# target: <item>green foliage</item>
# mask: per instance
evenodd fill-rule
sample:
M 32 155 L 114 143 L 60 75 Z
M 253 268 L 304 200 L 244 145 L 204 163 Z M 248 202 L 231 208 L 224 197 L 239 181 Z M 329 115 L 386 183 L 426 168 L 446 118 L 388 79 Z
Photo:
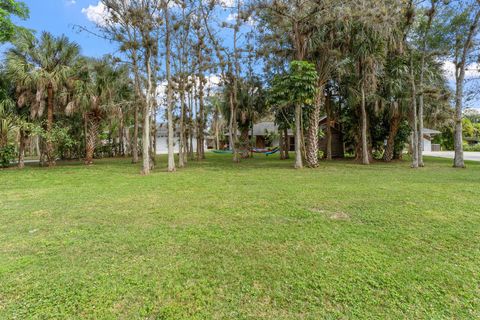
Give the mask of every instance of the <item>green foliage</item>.
M 27 19 L 29 16 L 29 11 L 27 7 L 24 2 L 15 0 L 0 0 L 0 44 L 11 40 L 15 33 L 21 31 L 21 28 L 15 25 L 11 20 L 12 16 L 16 16 L 22 19 Z
M 271 132 L 266 129 L 264 134 L 265 138 L 265 143 L 266 141 L 267 146 L 272 146 L 272 143 L 279 138 L 279 133 L 274 131 L 271 131 Z
M 477 145 L 470 145 L 464 146 L 464 151 L 469 152 L 480 152 L 480 144 L 475 144 Z
M 46 141 L 51 142 L 54 144 L 61 144 L 67 147 L 72 146 L 73 142 L 69 134 L 69 128 L 61 127 L 57 125 L 56 126 L 55 125 L 51 131 L 52 132 L 46 132 L 42 135 Z
M 466 137 L 474 137 L 475 133 L 475 128 L 470 119 L 466 118 L 463 118 L 462 122 L 463 126 L 463 136 Z
M 399 130 L 395 139 L 394 152 L 395 157 L 398 158 L 400 157 L 405 149 L 405 145 L 409 140 L 412 130 L 408 122 L 406 120 L 401 123 Z
M 16 153 L 14 145 L 6 145 L 8 146 L 0 147 L 0 167 L 4 168 L 9 166 L 11 162 L 15 159 L 16 155 Z
M 441 130 L 441 134 L 434 137 L 433 142 L 433 143 L 438 144 L 440 144 L 443 150 L 454 150 L 454 135 L 453 128 L 449 127 L 445 127 Z
M 286 107 L 298 104 L 303 106 L 312 104 L 317 90 L 317 83 L 318 75 L 314 64 L 306 61 L 291 61 L 290 68 L 288 74 L 278 75 L 273 78 L 272 85 L 269 92 L 268 99 L 268 105 L 275 107 Z

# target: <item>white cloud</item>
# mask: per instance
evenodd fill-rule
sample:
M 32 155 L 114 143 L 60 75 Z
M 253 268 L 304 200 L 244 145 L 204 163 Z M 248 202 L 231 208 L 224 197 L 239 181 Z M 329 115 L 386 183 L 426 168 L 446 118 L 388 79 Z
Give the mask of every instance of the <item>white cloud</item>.
M 236 22 L 238 15 L 237 13 L 231 13 L 227 16 L 226 21 L 232 23 Z M 250 26 L 253 27 L 256 25 L 256 21 L 250 16 L 248 18 L 245 23 Z
M 75 5 L 76 4 L 76 0 L 66 0 L 65 3 L 66 1 L 66 5 Z
M 220 3 L 220 5 L 224 8 L 229 8 L 234 6 L 235 4 L 236 6 L 236 1 L 234 0 L 221 0 Z
M 238 15 L 235 13 L 231 13 L 227 16 L 226 20 L 229 22 L 237 21 L 236 20 Z
M 86 8 L 84 8 L 80 11 L 86 16 L 88 20 L 94 23 L 99 26 L 104 26 L 106 25 L 106 21 L 108 17 L 108 11 L 105 5 L 100 1 L 95 5 L 90 5 Z
M 467 80 L 473 78 L 480 77 L 480 66 L 478 63 L 474 63 L 469 65 L 466 69 L 465 79 Z M 453 81 L 455 81 L 455 66 L 453 62 L 447 61 L 445 63 L 444 61 L 443 69 L 448 80 Z
M 205 92 L 206 95 L 209 89 L 211 93 L 212 92 L 219 88 L 221 84 L 221 79 L 219 75 L 215 74 L 211 74 L 206 76 L 206 83 L 204 88 Z M 164 80 L 159 84 L 158 85 L 156 90 L 157 102 L 160 108 L 164 107 L 166 102 L 166 94 L 167 82 L 168 81 Z M 198 77 L 196 80 L 198 86 L 199 82 Z M 189 80 L 192 80 L 191 76 Z

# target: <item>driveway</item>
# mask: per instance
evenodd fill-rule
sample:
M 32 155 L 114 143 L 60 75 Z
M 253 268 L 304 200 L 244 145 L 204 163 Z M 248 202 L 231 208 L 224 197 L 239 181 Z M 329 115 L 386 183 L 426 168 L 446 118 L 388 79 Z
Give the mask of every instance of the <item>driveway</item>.
M 442 151 L 440 152 L 424 152 L 423 154 L 426 156 L 439 157 L 443 158 L 454 159 L 454 152 L 452 151 Z M 480 162 L 480 152 L 464 152 L 464 160 L 472 161 L 476 161 Z

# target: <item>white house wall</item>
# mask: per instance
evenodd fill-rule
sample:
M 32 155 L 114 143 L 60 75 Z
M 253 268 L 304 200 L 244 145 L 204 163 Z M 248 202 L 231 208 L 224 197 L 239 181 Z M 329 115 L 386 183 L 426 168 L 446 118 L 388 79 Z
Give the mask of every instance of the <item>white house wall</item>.
M 161 154 L 168 154 L 168 147 L 167 138 L 165 137 L 158 137 L 156 143 L 156 153 L 160 155 Z M 179 138 L 177 138 L 174 143 L 174 151 L 175 153 L 179 153 Z M 195 151 L 197 147 L 197 143 L 196 139 L 193 139 L 193 148 Z M 207 150 L 207 146 L 205 144 L 205 150 Z

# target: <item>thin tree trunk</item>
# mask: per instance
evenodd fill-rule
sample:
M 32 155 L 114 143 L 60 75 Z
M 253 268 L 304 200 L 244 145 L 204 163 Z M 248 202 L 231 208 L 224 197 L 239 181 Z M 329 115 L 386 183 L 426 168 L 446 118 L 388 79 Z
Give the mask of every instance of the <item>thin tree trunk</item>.
M 188 103 L 189 115 L 188 130 L 188 134 L 189 152 L 188 150 L 189 158 L 190 160 L 194 160 L 193 139 L 194 132 L 193 123 L 193 118 L 194 118 L 193 114 L 194 104 L 192 94 L 193 96 L 192 89 L 191 88 L 188 93 Z
M 185 161 L 184 163 L 185 157 L 185 125 L 185 95 L 184 86 L 182 82 L 180 92 L 181 105 L 180 120 L 180 127 L 179 148 L 179 162 L 178 164 L 179 168 L 183 168 L 185 165 Z
M 296 132 L 295 137 L 295 150 L 296 154 L 295 161 L 295 169 L 299 169 L 303 168 L 302 149 L 301 144 L 302 146 L 302 129 L 301 122 L 302 112 L 302 108 L 301 104 L 296 104 L 295 109 L 295 128 Z
M 198 90 L 199 98 L 199 115 L 196 115 L 199 117 L 199 121 L 198 150 L 199 151 L 198 158 L 200 160 L 205 160 L 204 143 L 205 139 L 204 135 L 205 129 L 205 114 L 204 91 L 204 77 L 202 73 L 201 72 L 199 79 L 199 92 Z
M 47 132 L 50 136 L 52 134 L 54 119 L 54 92 L 52 84 L 49 84 L 47 90 L 47 96 L 48 94 L 47 103 Z M 49 167 L 55 166 L 56 162 L 53 143 L 51 140 L 51 136 L 47 141 L 47 161 Z
M 19 169 L 23 169 L 25 166 L 24 160 L 25 158 L 25 151 L 27 135 L 26 135 L 24 130 L 21 129 L 20 131 L 19 144 L 19 152 L 18 167 Z
M 134 128 L 132 146 L 132 163 L 134 164 L 138 163 L 139 159 L 138 154 L 138 146 L 139 126 L 139 108 L 138 104 L 135 105 L 134 114 Z
M 157 150 L 157 128 L 156 124 L 157 112 L 155 111 L 152 116 L 151 119 L 151 134 L 150 153 L 152 165 L 154 168 L 157 164 L 156 160 Z M 157 109 L 155 106 L 155 110 Z
M 368 128 L 367 123 L 366 102 L 365 90 L 363 81 L 362 80 L 361 91 L 361 135 L 362 157 L 362 162 L 365 166 L 370 164 L 369 157 L 367 135 L 367 130 Z
M 283 137 L 283 130 L 279 130 L 279 140 L 280 156 L 280 160 L 284 160 L 285 158 L 285 153 L 286 149 L 285 144 L 285 139 Z
M 239 160 L 237 148 L 237 135 L 236 114 L 236 110 L 234 102 L 234 95 L 232 91 L 229 95 L 230 111 L 230 147 L 233 153 L 233 162 L 239 162 Z
M 38 136 L 36 136 L 34 141 L 35 146 L 36 156 L 39 156 L 37 157 L 41 158 L 41 155 L 42 151 L 41 153 L 40 142 L 40 137 Z
M 216 145 L 215 149 L 219 150 L 221 149 L 220 144 L 220 129 L 219 118 L 219 114 L 217 110 L 216 114 L 215 129 L 215 137 Z
M 411 168 L 419 168 L 418 149 L 419 151 L 418 142 L 419 141 L 418 134 L 418 121 L 417 117 L 418 113 L 417 106 L 417 93 L 415 81 L 415 77 L 413 69 L 413 58 L 411 58 L 411 75 L 412 97 L 412 123 L 411 125 L 413 130 L 411 140 L 412 159 L 412 163 Z
M 423 121 L 424 115 L 424 96 L 422 91 L 419 96 L 418 115 L 418 123 L 417 136 L 418 140 L 417 145 L 418 151 L 418 163 L 419 167 L 424 167 L 423 154 L 424 148 L 423 141 L 424 119 Z
M 462 122 L 463 118 L 463 87 L 464 77 L 458 77 L 456 85 L 455 108 L 455 115 L 454 119 L 455 123 L 454 140 L 454 149 L 455 153 L 454 160 L 454 168 L 465 168 L 463 146 L 463 126 Z
M 290 146 L 291 148 L 290 142 L 290 138 L 288 134 L 288 127 L 285 127 L 284 130 L 285 147 L 286 147 L 285 159 L 290 159 Z
M 326 153 L 325 157 L 328 161 L 332 160 L 332 132 L 330 122 L 331 124 L 331 114 L 330 105 L 331 101 L 329 95 L 325 103 L 326 117 L 327 124 L 326 127 Z

